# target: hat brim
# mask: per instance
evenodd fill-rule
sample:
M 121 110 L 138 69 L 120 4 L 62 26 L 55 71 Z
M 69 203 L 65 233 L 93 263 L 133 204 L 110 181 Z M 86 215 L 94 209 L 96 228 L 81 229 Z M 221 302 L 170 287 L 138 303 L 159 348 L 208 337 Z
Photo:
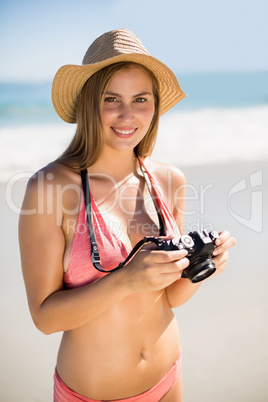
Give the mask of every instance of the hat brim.
M 69 123 L 76 123 L 76 113 L 79 96 L 82 89 L 87 80 L 95 73 L 105 67 L 112 64 L 124 61 L 134 62 L 143 65 L 152 71 L 159 83 L 160 95 L 160 115 L 164 114 L 181 100 L 187 96 L 182 90 L 178 81 L 175 75 L 166 65 L 150 55 L 133 53 L 129 54 L 122 54 L 102 61 L 97 63 L 86 65 L 65 65 L 58 70 L 55 76 L 52 86 L 52 101 L 57 114 L 65 121 Z

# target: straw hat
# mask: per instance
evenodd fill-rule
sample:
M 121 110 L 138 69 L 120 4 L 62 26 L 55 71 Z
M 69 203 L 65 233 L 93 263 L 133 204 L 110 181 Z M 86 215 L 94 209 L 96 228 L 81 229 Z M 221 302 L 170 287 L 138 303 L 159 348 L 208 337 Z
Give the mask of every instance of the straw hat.
M 52 87 L 52 101 L 55 109 L 59 116 L 65 121 L 69 123 L 76 123 L 76 111 L 80 93 L 85 83 L 94 73 L 107 66 L 116 63 L 124 61 L 129 61 L 141 64 L 148 68 L 156 77 L 159 83 L 160 93 L 160 115 L 162 115 L 186 96 L 186 95 L 181 89 L 177 79 L 172 71 L 164 64 L 150 55 L 146 49 L 137 37 L 133 33 L 126 29 L 118 29 L 105 33 L 96 39 L 87 50 L 81 65 L 66 65 L 60 68 L 55 76 Z

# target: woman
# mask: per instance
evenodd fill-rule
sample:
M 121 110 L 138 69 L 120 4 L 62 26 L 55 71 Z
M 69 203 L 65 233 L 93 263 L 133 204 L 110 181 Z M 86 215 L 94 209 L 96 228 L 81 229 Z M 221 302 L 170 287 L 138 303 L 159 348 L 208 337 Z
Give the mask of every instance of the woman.
M 23 205 L 28 214 L 21 214 L 19 228 L 22 266 L 30 310 L 37 328 L 46 334 L 64 331 L 58 355 L 55 377 L 54 396 L 55 401 L 182 401 L 181 354 L 177 327 L 172 310 L 192 297 L 200 285 L 181 278 L 182 272 L 189 264 L 186 250 L 163 251 L 155 249 L 150 243 L 142 247 L 119 269 L 114 269 L 127 258 L 134 245 L 146 236 L 178 236 L 183 220 L 185 178 L 178 168 L 145 159 L 152 151 L 156 136 L 159 116 L 185 97 L 174 74 L 162 63 L 150 56 L 139 40 L 129 31 L 122 29 L 105 33 L 89 47 L 81 66 L 63 66 L 55 76 L 52 91 L 54 107 L 61 118 L 69 123 L 78 122 L 75 137 L 65 152 L 58 160 L 36 173 L 29 181 Z M 213 276 L 225 270 L 228 255 L 227 249 L 236 243 L 226 230 L 217 239 L 214 259 L 217 269 Z

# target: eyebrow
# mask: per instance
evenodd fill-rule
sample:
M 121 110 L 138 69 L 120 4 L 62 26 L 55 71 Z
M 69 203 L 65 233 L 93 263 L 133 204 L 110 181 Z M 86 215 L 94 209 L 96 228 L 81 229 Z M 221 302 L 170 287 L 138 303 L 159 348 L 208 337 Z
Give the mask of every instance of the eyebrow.
M 147 91 L 140 93 L 133 96 L 133 98 L 142 96 L 149 95 L 153 96 L 153 93 L 151 92 L 145 92 Z M 123 97 L 119 94 L 114 92 L 108 91 L 104 94 L 107 95 L 109 95 L 119 97 Z

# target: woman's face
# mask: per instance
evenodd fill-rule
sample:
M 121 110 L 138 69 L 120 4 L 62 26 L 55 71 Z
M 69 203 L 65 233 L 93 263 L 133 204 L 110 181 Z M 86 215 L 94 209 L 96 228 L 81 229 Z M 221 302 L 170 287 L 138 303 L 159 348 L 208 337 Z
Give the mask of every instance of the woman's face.
M 132 67 L 130 68 L 121 70 L 116 73 L 112 79 L 103 97 L 101 108 L 101 116 L 104 135 L 104 142 L 106 146 L 119 151 L 129 150 L 133 150 L 136 145 L 144 138 L 150 126 L 154 114 L 155 106 L 152 81 L 149 75 L 142 69 Z

